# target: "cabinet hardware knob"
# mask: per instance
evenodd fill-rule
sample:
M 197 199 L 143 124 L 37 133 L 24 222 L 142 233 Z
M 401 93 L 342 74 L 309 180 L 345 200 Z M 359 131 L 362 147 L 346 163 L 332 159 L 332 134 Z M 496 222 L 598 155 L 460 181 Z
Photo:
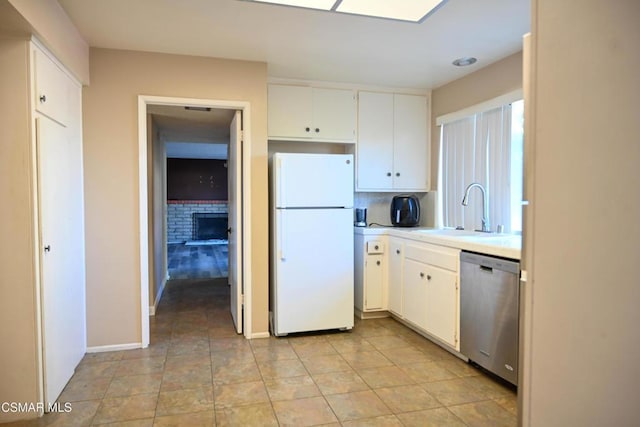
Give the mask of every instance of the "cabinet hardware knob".
M 375 250 L 378 250 L 379 248 L 379 247 L 377 244 L 375 247 Z
M 382 263 L 378 260 L 376 263 L 377 266 L 378 264 L 378 266 Z
M 309 126 L 308 128 L 307 126 L 305 129 L 306 132 L 309 132 L 310 130 Z
M 431 275 L 427 275 L 427 280 L 431 280 Z
M 400 175 L 400 173 L 396 173 L 396 177 L 399 177 Z
M 396 251 L 397 254 L 400 254 L 400 250 L 398 248 Z
M 48 245 L 44 247 L 44 252 L 50 252 L 51 248 L 51 247 L 52 246 Z
M 424 278 L 424 273 L 420 272 L 420 277 L 423 278 Z
M 391 172 L 387 172 L 387 174 L 385 174 L 389 177 L 392 176 Z
M 46 95 L 41 95 L 39 98 L 40 101 L 44 103 L 45 101 L 46 103 Z
M 315 132 L 318 133 L 319 133 L 320 129 L 319 128 L 315 128 Z

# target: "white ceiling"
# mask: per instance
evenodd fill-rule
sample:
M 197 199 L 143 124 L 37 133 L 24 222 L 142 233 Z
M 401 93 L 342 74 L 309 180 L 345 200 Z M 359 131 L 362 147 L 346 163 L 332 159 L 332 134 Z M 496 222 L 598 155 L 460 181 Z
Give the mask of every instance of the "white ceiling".
M 529 0 L 449 0 L 431 16 L 419 24 L 237 0 L 58 0 L 91 47 L 99 47 L 261 61 L 268 63 L 269 77 L 351 83 L 367 85 L 431 89 L 439 86 L 521 50 L 523 34 L 529 31 Z M 465 56 L 476 56 L 479 62 L 469 67 L 458 68 L 451 65 L 452 60 Z
M 448 0 L 435 13 L 419 24 L 238 0 L 58 0 L 91 47 L 110 48 L 259 61 L 267 63 L 269 78 L 310 80 L 405 88 L 430 89 L 437 87 L 521 50 L 523 34 L 529 31 L 529 0 Z M 172 157 L 195 158 L 225 158 L 232 110 L 213 110 L 209 112 L 185 111 L 183 107 L 150 106 L 149 110 L 167 142 L 168 155 Z M 476 56 L 477 64 L 463 68 L 454 67 L 450 62 L 462 56 Z

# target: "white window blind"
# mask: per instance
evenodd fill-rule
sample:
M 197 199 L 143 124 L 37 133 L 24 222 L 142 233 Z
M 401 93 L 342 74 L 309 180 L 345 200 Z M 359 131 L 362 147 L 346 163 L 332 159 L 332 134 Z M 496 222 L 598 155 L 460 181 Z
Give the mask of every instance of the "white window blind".
M 511 216 L 511 104 L 479 113 L 448 123 L 444 123 L 441 128 L 441 137 L 439 191 L 441 225 L 445 227 L 456 227 L 461 226 L 467 229 L 481 229 L 483 213 L 482 195 L 479 189 L 471 189 L 468 207 L 461 204 L 467 186 L 476 181 L 485 187 L 489 212 L 490 229 L 495 231 L 497 225 L 503 225 L 505 232 L 511 232 L 512 223 Z

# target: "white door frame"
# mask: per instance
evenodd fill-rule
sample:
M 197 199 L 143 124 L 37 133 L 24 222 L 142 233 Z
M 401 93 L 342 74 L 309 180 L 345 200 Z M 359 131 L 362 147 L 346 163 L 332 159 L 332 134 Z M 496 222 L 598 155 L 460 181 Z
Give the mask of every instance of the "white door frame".
M 250 339 L 252 334 L 251 311 L 251 253 L 250 249 L 251 233 L 251 193 L 250 189 L 251 175 L 251 128 L 250 103 L 245 101 L 235 101 L 138 95 L 139 180 L 139 229 L 140 285 L 141 299 L 140 303 L 141 321 L 141 344 L 143 349 L 149 345 L 149 256 L 148 233 L 148 179 L 147 120 L 147 105 L 192 106 L 207 107 L 221 109 L 241 110 L 243 114 L 243 136 L 242 171 L 243 175 L 242 202 L 242 225 L 243 229 L 242 248 L 242 266 L 244 305 L 243 314 L 244 336 Z

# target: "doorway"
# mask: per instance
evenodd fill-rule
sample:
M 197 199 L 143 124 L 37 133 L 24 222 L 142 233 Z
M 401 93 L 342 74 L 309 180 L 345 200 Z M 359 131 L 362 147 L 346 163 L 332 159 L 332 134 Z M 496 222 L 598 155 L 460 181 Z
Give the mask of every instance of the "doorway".
M 163 236 L 167 243 L 166 186 L 166 148 L 162 156 L 154 156 L 153 145 L 165 147 L 163 140 L 171 139 L 166 130 L 162 136 L 154 126 L 149 112 L 156 108 L 172 107 L 177 111 L 218 110 L 233 116 L 229 130 L 229 153 L 227 163 L 230 193 L 228 198 L 229 246 L 230 309 L 238 333 L 242 333 L 247 337 L 251 336 L 250 308 L 251 296 L 251 277 L 246 266 L 250 265 L 250 253 L 249 249 L 250 231 L 249 215 L 250 207 L 250 187 L 242 183 L 250 183 L 250 167 L 242 167 L 249 164 L 250 154 L 250 105 L 244 102 L 140 96 L 138 113 L 139 119 L 139 136 L 140 168 L 139 179 L 140 201 L 140 257 L 141 265 L 150 267 L 141 269 L 141 324 L 143 348 L 149 345 L 149 313 L 153 314 L 167 282 L 167 257 L 166 244 L 158 251 L 158 236 Z M 202 221 L 206 232 L 203 236 L 207 237 L 207 221 Z M 158 194 L 163 194 L 162 203 L 158 203 Z M 189 128 L 195 135 L 197 126 Z M 158 213 L 159 205 L 162 212 Z M 246 130 L 242 130 L 243 123 Z

